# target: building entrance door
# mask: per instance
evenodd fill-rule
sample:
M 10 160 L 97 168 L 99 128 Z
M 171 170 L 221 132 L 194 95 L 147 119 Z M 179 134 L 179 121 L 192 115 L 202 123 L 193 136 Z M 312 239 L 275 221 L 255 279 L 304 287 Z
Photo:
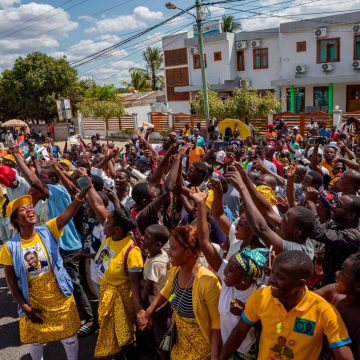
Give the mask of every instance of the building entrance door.
M 349 112 L 360 110 L 360 85 L 348 85 L 347 88 L 347 106 L 346 111 Z

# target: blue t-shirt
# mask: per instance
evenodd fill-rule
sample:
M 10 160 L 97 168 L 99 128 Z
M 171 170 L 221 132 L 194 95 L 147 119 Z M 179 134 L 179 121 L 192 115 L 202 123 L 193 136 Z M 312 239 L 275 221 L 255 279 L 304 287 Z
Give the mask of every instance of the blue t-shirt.
M 206 142 L 205 141 L 203 137 L 202 136 L 198 136 L 196 139 L 196 147 L 204 147 Z
M 48 219 L 54 218 L 62 213 L 71 203 L 71 199 L 69 194 L 63 185 L 56 185 L 48 184 L 49 193 L 48 202 Z M 69 251 L 78 250 L 82 248 L 82 242 L 80 237 L 76 229 L 74 223 L 72 218 L 64 228 L 64 232 L 59 240 L 59 244 L 61 249 Z
M 319 129 L 318 134 L 319 132 L 319 136 L 325 137 L 328 138 L 331 132 L 331 130 L 329 129 Z
M 58 145 L 53 145 L 52 148 L 52 154 L 54 158 L 59 159 L 59 151 L 60 149 Z

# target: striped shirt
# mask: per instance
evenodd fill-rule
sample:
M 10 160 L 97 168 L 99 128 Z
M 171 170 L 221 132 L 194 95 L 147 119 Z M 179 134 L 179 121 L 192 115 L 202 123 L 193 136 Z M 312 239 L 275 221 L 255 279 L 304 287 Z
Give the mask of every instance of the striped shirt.
M 172 307 L 176 309 L 177 313 L 182 317 L 187 318 L 195 318 L 195 315 L 193 310 L 192 299 L 192 288 L 181 288 L 178 284 L 178 274 L 177 274 L 175 279 L 172 293 L 176 295 L 174 299 L 171 302 Z

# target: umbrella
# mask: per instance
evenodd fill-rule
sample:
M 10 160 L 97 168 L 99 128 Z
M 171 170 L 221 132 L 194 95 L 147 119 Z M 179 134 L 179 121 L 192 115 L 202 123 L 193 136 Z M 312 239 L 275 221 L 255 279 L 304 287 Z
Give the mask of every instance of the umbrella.
M 5 122 L 5 123 L 0 126 L 3 127 L 10 127 L 8 128 L 15 127 L 28 127 L 28 125 L 23 121 L 19 119 L 12 119 Z
M 235 119 L 224 119 L 226 120 L 222 120 L 218 125 L 220 131 L 222 135 L 225 135 L 225 129 L 230 128 L 233 132 L 235 128 L 236 127 L 239 131 L 240 136 L 242 139 L 246 139 L 247 137 L 251 136 L 251 131 L 249 127 L 245 124 L 239 120 Z

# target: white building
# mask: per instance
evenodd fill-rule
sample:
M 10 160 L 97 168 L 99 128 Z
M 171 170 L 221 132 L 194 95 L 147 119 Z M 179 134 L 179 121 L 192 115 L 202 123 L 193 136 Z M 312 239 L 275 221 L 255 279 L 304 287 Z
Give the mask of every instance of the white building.
M 277 97 L 285 100 L 285 110 L 296 112 L 326 111 L 330 113 L 337 104 L 343 111 L 360 110 L 360 11 L 344 14 L 280 24 L 280 28 L 274 28 L 248 32 L 212 34 L 204 37 L 204 52 L 206 56 L 206 68 L 207 82 L 224 97 L 228 96 L 235 87 L 241 87 L 247 80 L 254 89 L 274 91 Z M 193 38 L 191 33 L 183 33 L 162 38 L 165 61 L 165 70 L 168 104 L 174 113 L 181 112 L 189 113 L 191 96 L 201 88 L 201 77 L 200 60 L 197 48 L 197 37 Z

